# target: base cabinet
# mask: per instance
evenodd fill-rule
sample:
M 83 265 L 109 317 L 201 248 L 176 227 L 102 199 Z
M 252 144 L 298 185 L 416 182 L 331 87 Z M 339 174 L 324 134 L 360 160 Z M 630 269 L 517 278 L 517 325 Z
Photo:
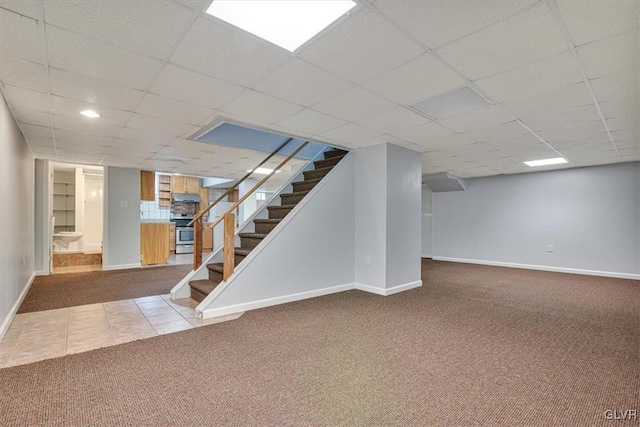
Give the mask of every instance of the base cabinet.
M 142 223 L 140 240 L 141 244 L 141 264 L 145 265 L 156 264 L 162 264 L 166 263 L 169 252 L 169 223 Z

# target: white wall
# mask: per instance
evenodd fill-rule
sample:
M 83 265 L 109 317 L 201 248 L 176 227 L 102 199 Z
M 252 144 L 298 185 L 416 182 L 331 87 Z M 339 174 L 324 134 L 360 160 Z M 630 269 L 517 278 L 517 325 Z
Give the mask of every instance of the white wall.
M 35 180 L 34 184 L 35 188 L 34 201 L 34 268 L 38 274 L 44 275 L 49 274 L 49 251 L 51 243 L 49 237 L 49 229 L 48 224 L 50 215 L 49 210 L 48 195 L 49 183 L 49 162 L 41 159 L 35 159 Z
M 422 257 L 430 258 L 432 254 L 432 191 L 427 185 L 422 185 L 422 190 Z
M 270 233 L 260 248 L 254 249 L 247 259 L 240 265 L 236 275 L 225 286 L 214 291 L 219 292 L 213 302 L 208 306 L 206 316 L 218 316 L 302 298 L 326 294 L 352 288 L 354 276 L 354 182 L 353 156 L 346 158 L 331 172 L 332 176 L 314 188 L 315 196 L 304 200 L 283 221 L 280 228 Z
M 640 274 L 640 162 L 474 179 L 468 179 L 466 191 L 434 193 L 433 218 L 433 258 L 461 259 L 475 262 L 502 263 L 541 267 L 561 271 L 568 269 L 589 274 L 602 274 L 626 277 Z M 547 252 L 547 245 L 553 245 L 553 253 Z
M 9 324 L 34 276 L 34 177 L 35 173 L 33 156 L 2 95 L 0 96 L 0 274 L 0 340 L 8 328 Z
M 381 288 L 385 288 L 386 278 L 386 235 L 387 212 L 386 206 L 387 198 L 387 147 L 385 143 L 365 148 L 354 151 L 355 159 L 355 214 L 356 218 L 355 227 L 355 282 Z
M 103 269 L 131 268 L 140 266 L 140 169 L 106 167 L 105 171 L 104 218 L 105 224 L 103 262 Z
M 405 148 L 391 144 L 385 144 L 387 148 L 387 192 L 386 205 L 387 215 L 386 238 L 386 288 L 389 289 L 421 281 L 421 196 L 422 158 L 421 153 Z

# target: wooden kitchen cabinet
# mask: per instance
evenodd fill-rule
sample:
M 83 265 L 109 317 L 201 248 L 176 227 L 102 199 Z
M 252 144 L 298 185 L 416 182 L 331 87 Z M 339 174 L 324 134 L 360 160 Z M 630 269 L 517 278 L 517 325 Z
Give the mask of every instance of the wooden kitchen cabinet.
M 169 248 L 170 254 L 176 253 L 175 252 L 176 248 L 176 226 L 175 222 L 173 222 L 169 224 Z
M 195 177 L 177 175 L 171 177 L 171 191 L 175 193 L 199 194 L 199 178 Z
M 155 171 L 140 171 L 140 200 L 145 201 L 155 201 Z
M 145 265 L 156 264 L 162 264 L 166 263 L 169 252 L 169 223 L 142 223 L 141 226 L 140 236 L 141 252 L 141 264 Z
M 171 206 L 171 176 L 167 175 L 158 175 L 158 202 L 159 206 Z
M 213 247 L 213 226 L 212 228 L 213 223 L 204 223 L 203 226 L 203 250 L 206 250 L 211 251 Z

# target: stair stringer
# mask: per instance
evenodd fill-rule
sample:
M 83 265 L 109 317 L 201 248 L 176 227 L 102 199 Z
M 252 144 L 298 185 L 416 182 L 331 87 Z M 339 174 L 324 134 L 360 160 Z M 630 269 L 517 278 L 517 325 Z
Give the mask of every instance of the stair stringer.
M 211 318 L 347 290 L 354 288 L 355 270 L 355 216 L 354 153 L 349 153 L 309 193 L 242 262 L 231 277 L 213 290 L 196 309 L 196 316 L 203 318 Z
M 302 177 L 304 172 L 313 169 L 315 161 L 321 158 L 328 147 L 321 151 L 302 166 L 298 170 L 279 190 L 273 193 L 271 197 L 246 220 L 237 229 L 234 235 L 236 245 L 239 245 L 240 241 L 239 234 L 245 232 L 252 232 L 254 225 L 254 219 L 263 218 L 268 218 L 267 206 L 279 205 L 279 198 L 280 194 L 291 191 L 293 182 L 297 182 Z M 205 257 L 201 266 L 197 269 L 190 272 L 175 285 L 170 291 L 171 299 L 174 300 L 184 298 L 189 298 L 191 294 L 189 282 L 193 280 L 200 280 L 208 278 L 208 273 L 207 264 L 223 261 L 222 246 L 220 246 Z M 217 227 L 223 226 L 222 221 Z

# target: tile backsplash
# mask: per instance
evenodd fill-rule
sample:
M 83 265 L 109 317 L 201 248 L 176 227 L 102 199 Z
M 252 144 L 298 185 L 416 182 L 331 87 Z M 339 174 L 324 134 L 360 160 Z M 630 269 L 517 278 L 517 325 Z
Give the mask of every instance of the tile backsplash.
M 169 221 L 170 217 L 170 206 L 158 206 L 157 197 L 155 201 L 141 201 L 140 205 L 141 215 L 141 219 L 144 220 L 154 219 L 155 220 L 165 220 Z

